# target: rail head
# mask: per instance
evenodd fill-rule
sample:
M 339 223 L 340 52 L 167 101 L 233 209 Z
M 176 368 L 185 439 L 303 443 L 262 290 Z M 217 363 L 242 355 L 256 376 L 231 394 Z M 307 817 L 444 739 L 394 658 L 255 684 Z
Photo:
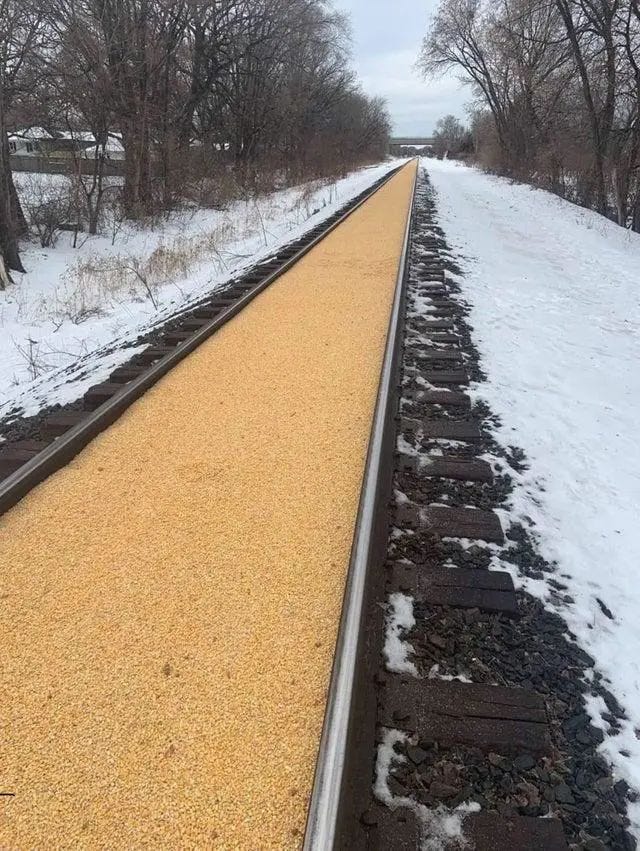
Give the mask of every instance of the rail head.
M 409 248 L 418 171 L 417 167 L 411 194 L 396 281 L 395 290 L 371 431 L 348 571 L 334 659 L 303 845 L 304 851 L 329 851 L 335 846 L 347 754 L 350 722 L 353 702 L 359 640 L 362 624 L 366 586 L 372 559 L 372 543 L 386 432 L 394 413 L 394 379 L 400 343 L 401 313 L 406 287 L 407 259 Z

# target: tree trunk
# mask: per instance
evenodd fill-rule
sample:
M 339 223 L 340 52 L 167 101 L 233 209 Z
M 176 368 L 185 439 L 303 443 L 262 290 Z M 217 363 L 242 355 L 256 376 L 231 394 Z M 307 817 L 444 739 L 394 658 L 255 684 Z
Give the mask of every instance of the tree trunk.
M 589 120 L 593 146 L 596 210 L 606 216 L 607 204 L 605 173 L 605 159 L 609 127 L 601 127 L 601 118 L 595 104 L 592 89 L 589 71 L 579 40 L 572 14 L 572 8 L 567 0 L 555 0 L 557 8 L 563 20 L 580 78 L 586 108 Z
M 125 213 L 128 218 L 140 218 L 148 212 L 148 205 L 150 200 L 148 135 L 144 120 L 127 123 L 123 128 L 122 135 L 123 146 L 125 151 L 125 171 L 123 193 L 123 198 Z
M 624 175 L 621 172 L 621 167 L 617 166 L 612 169 L 612 180 L 617 222 L 620 226 L 625 227 L 627 219 L 627 182 Z
M 4 289 L 6 283 L 10 278 L 7 270 L 25 271 L 20 259 L 18 241 L 19 233 L 26 228 L 26 224 L 12 178 L 8 140 L 4 120 L 4 97 L 0 89 L 0 254 L 4 271 L 0 279 L 0 289 Z
M 10 202 L 12 211 L 12 214 L 17 236 L 26 236 L 29 232 L 29 227 L 24 214 L 14 182 L 11 168 L 9 168 L 8 177 Z
M 631 225 L 631 230 L 637 233 L 640 233 L 640 187 L 637 188 L 633 211 Z
M 6 183 L 0 174 L 0 255 L 3 260 L 5 269 L 21 272 L 25 271 L 20 259 L 17 236 L 15 230 L 15 224 L 11 219 L 9 199 L 6 189 Z M 3 289 L 5 282 L 0 280 L 0 289 Z

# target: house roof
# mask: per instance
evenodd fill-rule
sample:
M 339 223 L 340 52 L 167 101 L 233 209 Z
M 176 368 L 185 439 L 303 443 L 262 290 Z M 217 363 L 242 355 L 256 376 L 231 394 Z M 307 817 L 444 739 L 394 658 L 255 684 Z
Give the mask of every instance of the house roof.
M 36 141 L 40 139 L 51 139 L 56 138 L 52 133 L 41 127 L 29 127 L 31 128 L 18 129 L 13 133 L 8 134 L 8 139 L 24 139 L 30 141 Z
M 90 131 L 80 131 L 64 131 L 58 134 L 58 138 L 90 144 L 95 144 L 95 135 Z M 120 134 L 109 132 L 105 150 L 113 153 L 118 152 L 124 152 L 124 147 L 122 143 Z

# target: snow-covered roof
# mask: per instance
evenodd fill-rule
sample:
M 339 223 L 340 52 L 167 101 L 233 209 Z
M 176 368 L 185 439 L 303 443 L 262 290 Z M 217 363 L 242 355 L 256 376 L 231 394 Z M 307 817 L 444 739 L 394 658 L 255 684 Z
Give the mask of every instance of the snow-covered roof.
M 110 132 L 107 143 L 106 149 L 112 151 L 124 152 L 124 146 L 121 140 L 121 134 L 111 134 Z
M 31 141 L 36 141 L 40 139 L 51 139 L 56 138 L 52 133 L 41 127 L 29 127 L 31 128 L 19 129 L 9 135 L 9 139 L 25 139 Z
M 91 131 L 63 131 L 58 133 L 56 137 L 60 139 L 87 142 L 93 143 L 95 141 L 95 137 Z
M 58 138 L 80 142 L 95 144 L 95 137 L 92 131 L 64 131 L 58 134 Z M 121 139 L 121 134 L 109 132 L 107 142 L 105 147 L 107 151 L 114 152 L 124 152 L 124 148 Z

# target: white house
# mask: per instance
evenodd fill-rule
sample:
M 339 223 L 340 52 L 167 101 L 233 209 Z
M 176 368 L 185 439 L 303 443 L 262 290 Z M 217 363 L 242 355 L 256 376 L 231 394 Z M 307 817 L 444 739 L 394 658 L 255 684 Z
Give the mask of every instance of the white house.
M 10 153 L 15 155 L 40 157 L 44 156 L 59 159 L 70 158 L 75 155 L 93 159 L 95 146 L 95 136 L 89 131 L 68 131 L 52 133 L 40 127 L 33 127 L 15 132 L 8 137 Z M 124 151 L 120 134 L 116 133 L 110 133 L 105 148 L 105 158 L 111 160 L 124 160 Z
M 91 131 L 66 131 L 58 134 L 59 144 L 57 151 L 66 151 L 67 155 L 71 152 L 75 152 L 90 159 L 94 158 L 96 141 L 95 137 Z M 106 159 L 113 160 L 124 160 L 124 149 L 121 139 L 121 135 L 117 133 L 109 133 L 104 150 Z
M 25 156 L 42 156 L 41 141 L 56 138 L 44 128 L 36 127 L 16 131 L 14 134 L 9 134 L 8 139 L 10 153 Z

